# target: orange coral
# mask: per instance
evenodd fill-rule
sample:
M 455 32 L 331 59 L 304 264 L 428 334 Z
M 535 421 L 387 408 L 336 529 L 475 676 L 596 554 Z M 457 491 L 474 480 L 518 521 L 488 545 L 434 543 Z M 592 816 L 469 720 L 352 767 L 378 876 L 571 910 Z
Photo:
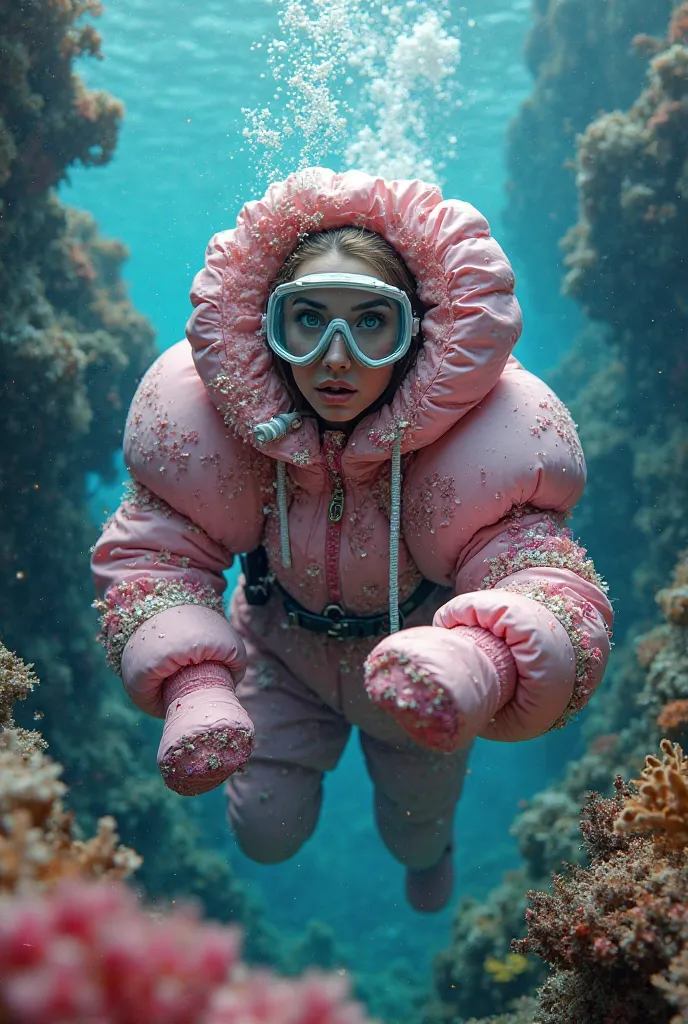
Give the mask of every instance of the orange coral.
M 657 718 L 657 723 L 663 730 L 670 731 L 681 729 L 688 724 L 688 699 L 677 699 L 667 703 Z
M 642 771 L 642 778 L 632 781 L 639 790 L 627 799 L 619 816 L 614 823 L 616 831 L 635 833 L 652 833 L 656 841 L 671 849 L 680 850 L 688 845 L 688 763 L 679 744 L 673 744 L 667 739 L 663 739 L 660 746 L 664 756 L 663 762 L 652 755 L 646 755 L 646 767 Z
M 88 877 L 112 880 L 126 877 L 140 866 L 141 858 L 131 850 L 119 845 L 114 819 L 108 816 L 99 820 L 97 836 L 85 841 L 75 840 L 72 834 L 72 814 L 64 810 L 61 800 L 67 788 L 60 779 L 62 768 L 39 749 L 28 750 L 16 730 L 1 730 L 0 735 L 0 892 L 30 885 L 46 886 L 66 877 Z

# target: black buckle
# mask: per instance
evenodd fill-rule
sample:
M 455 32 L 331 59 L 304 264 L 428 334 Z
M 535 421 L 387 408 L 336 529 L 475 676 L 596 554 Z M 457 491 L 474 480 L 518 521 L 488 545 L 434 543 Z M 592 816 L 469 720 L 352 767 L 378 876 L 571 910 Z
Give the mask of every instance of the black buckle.
M 334 603 L 327 606 L 322 613 L 323 617 L 328 619 L 332 622 L 332 626 L 328 629 L 326 635 L 342 639 L 348 637 L 349 633 L 348 631 L 349 623 L 346 618 L 344 609 L 338 604 Z

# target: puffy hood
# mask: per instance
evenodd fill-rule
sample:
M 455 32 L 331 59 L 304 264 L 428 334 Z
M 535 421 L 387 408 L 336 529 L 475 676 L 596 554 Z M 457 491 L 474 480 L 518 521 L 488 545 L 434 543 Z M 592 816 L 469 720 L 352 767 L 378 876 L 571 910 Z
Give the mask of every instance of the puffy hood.
M 291 409 L 290 399 L 273 366 L 272 355 L 259 329 L 271 285 L 278 271 L 304 235 L 348 224 L 381 234 L 404 259 L 417 283 L 419 297 L 428 310 L 422 321 L 424 344 L 414 369 L 406 376 L 390 404 L 360 421 L 352 435 L 357 460 L 376 461 L 389 458 L 393 442 L 399 437 L 404 453 L 428 445 L 440 437 L 485 396 L 496 383 L 521 332 L 521 312 L 513 293 L 514 275 L 507 258 L 491 236 L 487 220 L 467 202 L 444 200 L 438 188 L 418 180 L 389 181 L 357 171 L 338 173 L 319 167 L 293 174 L 270 187 L 263 199 L 247 203 L 238 214 L 236 229 L 216 233 L 207 247 L 205 265 L 193 282 L 191 299 L 195 308 L 186 329 L 197 370 L 225 420 L 238 434 L 281 462 L 309 463 L 320 459 L 316 422 L 307 418 L 300 429 L 264 446 L 254 439 L 255 426 Z

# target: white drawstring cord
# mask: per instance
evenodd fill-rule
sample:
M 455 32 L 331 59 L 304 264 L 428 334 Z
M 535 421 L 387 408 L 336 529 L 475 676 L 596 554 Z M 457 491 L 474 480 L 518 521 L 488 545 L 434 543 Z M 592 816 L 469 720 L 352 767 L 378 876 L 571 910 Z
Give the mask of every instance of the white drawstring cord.
M 392 451 L 391 468 L 390 511 L 389 562 L 389 616 L 390 634 L 398 632 L 400 627 L 399 616 L 399 589 L 398 566 L 401 501 L 401 450 L 402 438 L 400 433 L 395 440 Z
M 291 557 L 286 489 L 286 464 L 278 459 L 276 466 L 277 466 L 277 501 L 279 517 L 280 533 L 281 557 L 283 567 L 287 568 L 291 568 Z

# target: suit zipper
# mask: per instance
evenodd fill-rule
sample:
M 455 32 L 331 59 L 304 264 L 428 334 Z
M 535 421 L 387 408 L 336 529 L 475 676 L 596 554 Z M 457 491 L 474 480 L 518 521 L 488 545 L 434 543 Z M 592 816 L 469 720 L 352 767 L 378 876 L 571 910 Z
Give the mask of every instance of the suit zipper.
M 341 593 L 339 575 L 339 566 L 341 543 L 341 534 L 345 495 L 341 473 L 341 454 L 345 439 L 343 434 L 333 433 L 326 434 L 323 443 L 323 451 L 327 465 L 331 487 L 326 534 L 326 578 L 330 603 L 341 604 Z

